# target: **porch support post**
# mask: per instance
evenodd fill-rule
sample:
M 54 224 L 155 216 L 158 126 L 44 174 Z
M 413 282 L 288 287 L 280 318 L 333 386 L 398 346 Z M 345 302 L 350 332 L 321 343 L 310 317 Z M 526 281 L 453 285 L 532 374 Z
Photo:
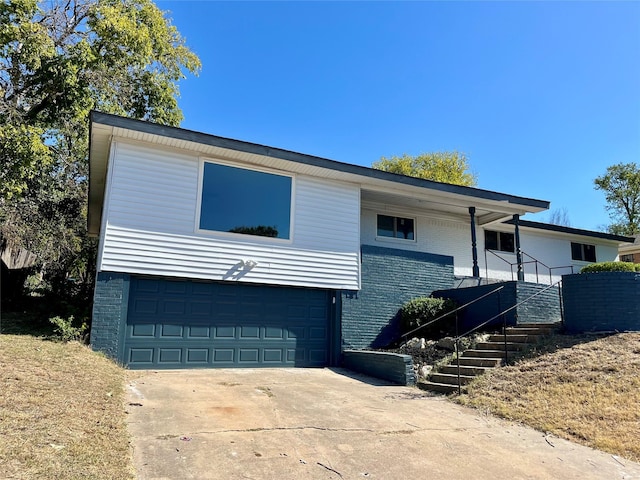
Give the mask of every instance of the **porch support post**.
M 514 231 L 516 253 L 517 269 L 517 277 L 518 281 L 524 281 L 525 278 L 524 275 L 523 261 L 521 248 L 519 226 L 519 214 L 513 215 L 513 220 L 515 227 L 515 233 Z
M 476 231 L 475 218 L 475 207 L 469 207 L 470 220 L 471 226 L 472 255 L 473 262 L 472 271 L 473 277 L 480 277 L 478 262 L 477 243 Z

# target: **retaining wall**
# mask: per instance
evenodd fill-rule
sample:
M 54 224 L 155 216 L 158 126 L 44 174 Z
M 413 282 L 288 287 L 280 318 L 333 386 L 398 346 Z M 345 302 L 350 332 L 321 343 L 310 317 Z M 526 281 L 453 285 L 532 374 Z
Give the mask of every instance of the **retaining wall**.
M 640 331 L 640 273 L 628 272 L 601 272 L 567 275 L 563 276 L 563 296 L 565 320 L 565 329 L 572 333 L 604 331 Z
M 412 356 L 407 355 L 384 352 L 357 350 L 345 350 L 343 353 L 343 366 L 348 369 L 374 377 L 389 381 L 396 384 L 403 385 L 416 385 L 416 377 L 413 368 Z
M 502 286 L 502 290 L 486 297 L 458 312 L 459 333 L 462 334 L 506 310 L 531 297 L 536 293 L 543 290 L 548 286 L 534 283 L 515 281 L 508 281 L 472 287 L 442 290 L 433 293 L 433 297 L 454 299 L 460 306 L 468 303 Z M 557 322 L 561 321 L 560 304 L 560 295 L 557 287 L 552 287 L 505 314 L 507 326 L 525 323 L 546 323 Z M 498 317 L 483 328 L 492 329 L 499 329 L 503 324 L 503 317 Z M 452 318 L 449 322 L 454 322 Z

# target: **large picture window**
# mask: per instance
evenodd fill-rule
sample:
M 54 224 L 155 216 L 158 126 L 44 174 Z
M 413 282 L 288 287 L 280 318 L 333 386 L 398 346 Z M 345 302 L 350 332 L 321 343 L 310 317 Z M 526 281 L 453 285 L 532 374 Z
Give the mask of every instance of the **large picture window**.
M 291 219 L 292 177 L 288 176 L 205 162 L 203 172 L 201 203 L 199 225 L 200 229 L 287 239 L 291 238 L 290 225 Z
M 381 237 L 400 238 L 400 239 L 415 240 L 414 223 L 414 219 L 383 215 L 377 215 L 377 236 Z
M 574 260 L 590 262 L 596 262 L 596 252 L 595 245 L 584 244 L 572 242 L 571 245 L 571 249 L 572 259 Z
M 513 233 L 485 230 L 485 249 L 499 251 L 515 253 L 515 237 Z

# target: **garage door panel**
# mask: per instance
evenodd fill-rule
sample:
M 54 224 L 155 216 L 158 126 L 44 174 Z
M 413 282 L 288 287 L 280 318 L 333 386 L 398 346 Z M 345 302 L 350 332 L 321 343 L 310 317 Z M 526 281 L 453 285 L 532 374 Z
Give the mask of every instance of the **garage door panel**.
M 322 341 L 327 339 L 327 330 L 326 328 L 318 327 L 311 327 L 313 328 L 309 328 L 309 338 L 312 340 Z
M 226 364 L 227 365 L 233 365 L 235 354 L 234 356 L 235 351 L 234 349 L 214 348 L 213 351 L 213 361 L 214 365 Z
M 186 312 L 186 303 L 182 300 L 165 300 L 162 304 L 162 312 L 167 315 L 184 315 Z
M 251 340 L 255 340 L 260 338 L 260 326 L 240 326 L 239 329 L 239 339 L 244 340 L 248 339 Z
M 279 364 L 284 362 L 283 353 L 283 349 L 274 349 L 265 348 L 263 351 L 263 363 L 274 363 Z
M 187 327 L 187 338 L 192 339 L 201 339 L 205 338 L 206 339 L 210 338 L 210 334 L 211 330 L 208 326 L 196 326 L 192 325 Z
M 189 305 L 190 307 L 190 312 L 192 316 L 201 316 L 206 318 L 210 316 L 212 312 L 212 302 L 210 301 L 193 300 Z
M 281 340 L 285 338 L 284 329 L 279 327 L 266 327 L 264 330 L 264 338 L 267 339 L 274 339 Z
M 150 299 L 136 299 L 133 303 L 133 313 L 140 315 L 155 315 L 159 312 L 158 305 L 158 301 Z
M 178 338 L 176 337 L 183 338 L 183 325 L 166 324 L 162 324 L 160 330 L 160 337 L 165 338 Z
M 136 283 L 136 287 L 138 292 L 151 293 L 159 293 L 160 289 L 160 280 L 144 278 L 138 278 Z
M 305 327 L 297 327 L 293 326 L 286 329 L 285 332 L 287 339 L 299 340 L 303 340 L 308 337 L 305 335 L 305 331 L 306 331 Z
M 213 326 L 213 338 L 216 339 L 226 340 L 227 339 L 235 339 L 235 327 L 229 326 Z
M 323 349 L 317 349 L 315 350 L 309 350 L 309 357 L 308 361 L 313 364 L 324 364 L 328 363 L 327 351 Z
M 210 350 L 207 348 L 188 348 L 186 354 L 186 363 L 192 365 L 205 365 L 209 363 L 210 354 Z
M 155 337 L 156 324 L 136 324 L 131 326 L 130 327 L 130 337 L 144 337 L 151 338 Z
M 223 367 L 244 366 L 325 366 L 328 362 L 329 333 L 328 316 L 329 292 L 318 290 L 226 283 L 162 280 L 133 277 L 132 281 L 123 359 L 131 368 L 173 368 L 215 366 Z
M 130 364 L 152 366 L 154 358 L 154 348 L 128 348 L 127 362 L 126 363 Z
M 176 348 L 160 348 L 158 352 L 158 362 L 160 365 L 173 364 L 180 364 L 182 359 L 182 349 Z
M 165 294 L 170 294 L 185 295 L 187 292 L 187 281 L 171 281 L 166 283 L 164 290 Z
M 241 364 L 248 364 L 246 363 L 253 364 L 258 363 L 259 359 L 259 348 L 239 348 L 238 362 Z

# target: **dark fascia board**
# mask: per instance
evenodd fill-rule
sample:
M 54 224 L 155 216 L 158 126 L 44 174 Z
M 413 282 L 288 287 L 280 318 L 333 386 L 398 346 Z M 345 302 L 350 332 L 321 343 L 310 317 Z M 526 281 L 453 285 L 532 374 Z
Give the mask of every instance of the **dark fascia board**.
M 192 142 L 290 161 L 367 177 L 430 189 L 455 194 L 497 201 L 503 201 L 513 204 L 539 209 L 548 209 L 551 204 L 547 201 L 527 198 L 470 187 L 448 184 L 401 175 L 352 164 L 345 163 L 314 156 L 247 142 L 217 136 L 180 128 L 162 125 L 100 112 L 92 111 L 90 115 L 90 122 L 115 127 Z
M 557 225 L 520 219 L 518 223 L 520 227 L 523 227 L 556 232 L 578 235 L 597 238 L 619 242 L 633 242 L 635 238 L 624 236 L 611 234 L 603 232 L 592 231 Z M 515 223 L 514 220 L 510 220 L 503 223 L 512 225 Z

